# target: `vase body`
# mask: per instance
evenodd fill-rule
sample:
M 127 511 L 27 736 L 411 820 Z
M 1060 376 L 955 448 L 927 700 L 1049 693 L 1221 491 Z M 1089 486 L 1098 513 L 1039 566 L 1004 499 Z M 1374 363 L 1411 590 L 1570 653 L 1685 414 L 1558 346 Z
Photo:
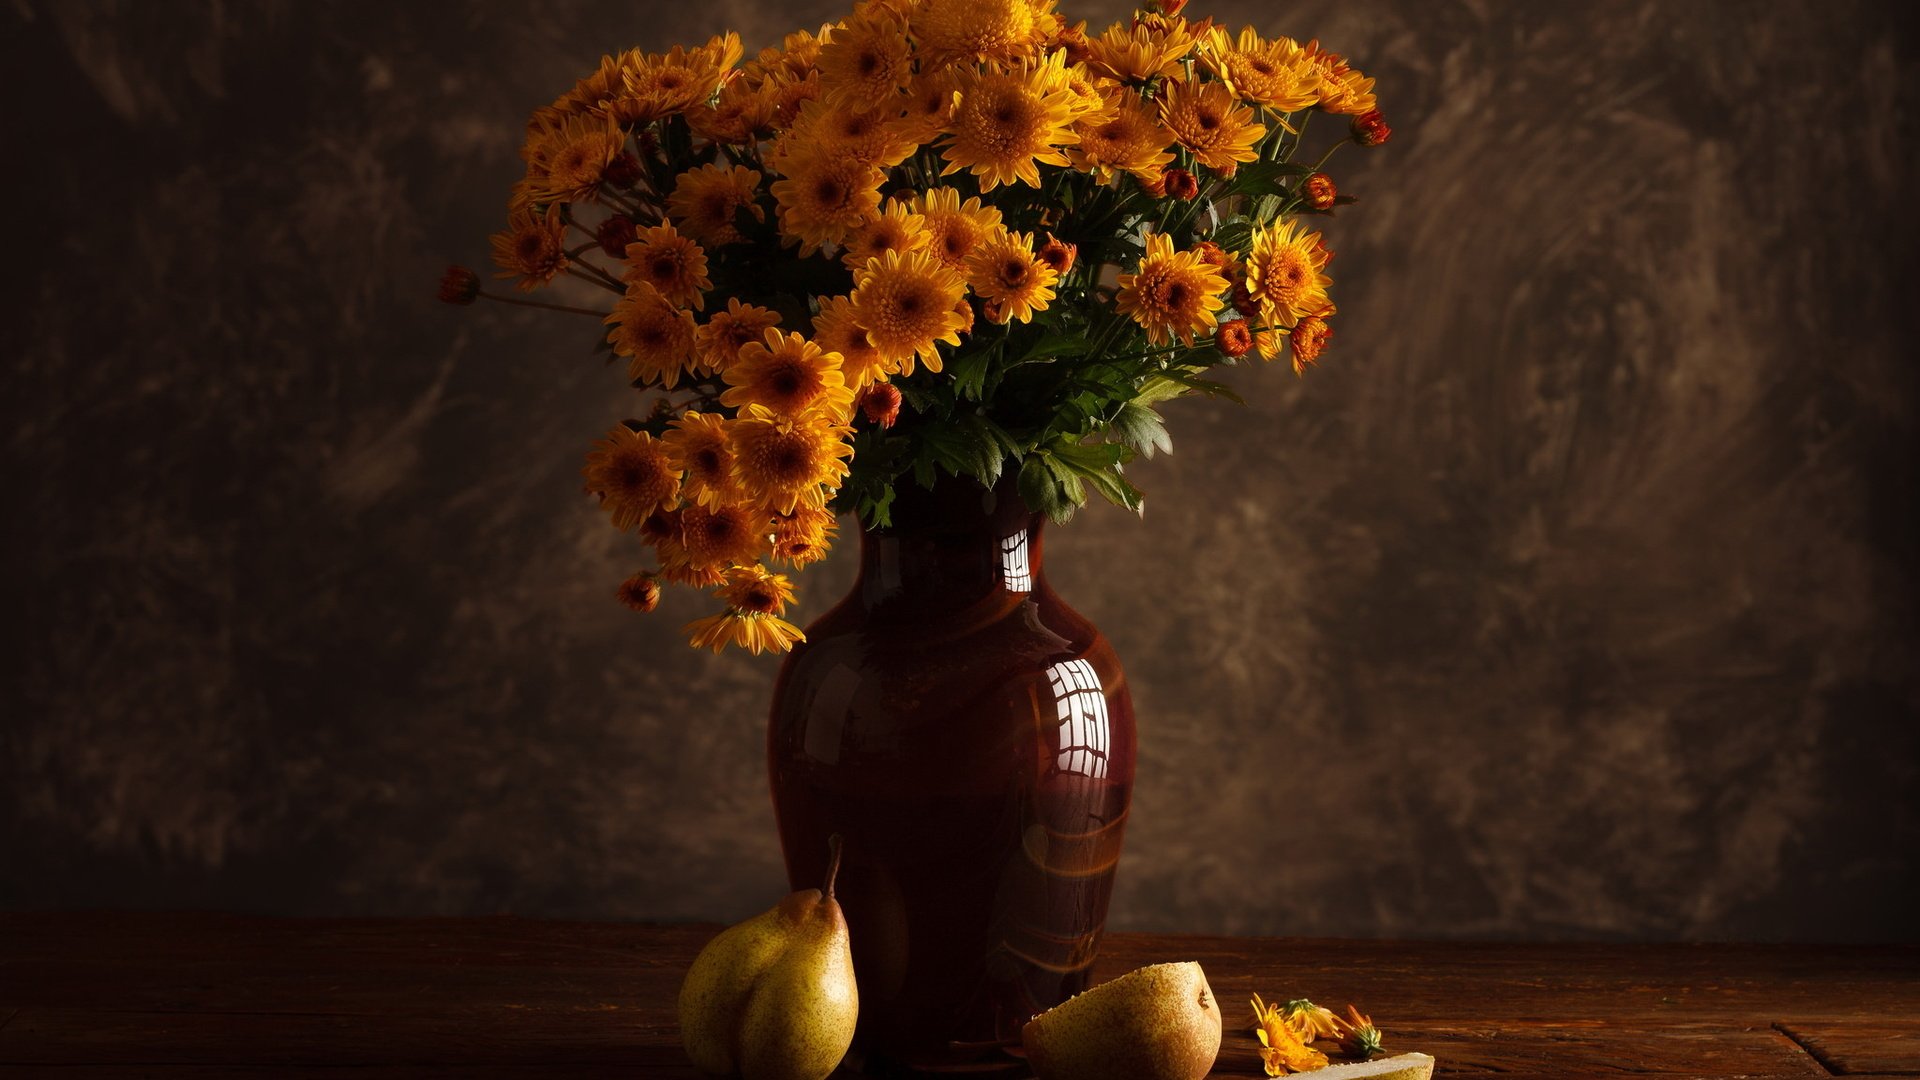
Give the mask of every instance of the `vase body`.
M 1029 1017 L 1084 989 L 1104 923 L 1131 797 L 1136 745 L 1133 710 L 1122 670 L 1105 636 L 1052 592 L 1042 570 L 1041 521 L 1020 502 L 1013 486 L 944 480 L 931 492 L 902 483 L 889 528 L 862 533 L 860 575 L 849 597 L 814 623 L 780 670 L 769 731 L 770 779 L 788 877 L 794 889 L 818 887 L 835 832 L 845 845 L 836 889 L 848 921 L 861 1002 L 856 1048 L 876 1073 L 976 1068 L 1004 1055 L 951 1044 L 1013 1038 Z

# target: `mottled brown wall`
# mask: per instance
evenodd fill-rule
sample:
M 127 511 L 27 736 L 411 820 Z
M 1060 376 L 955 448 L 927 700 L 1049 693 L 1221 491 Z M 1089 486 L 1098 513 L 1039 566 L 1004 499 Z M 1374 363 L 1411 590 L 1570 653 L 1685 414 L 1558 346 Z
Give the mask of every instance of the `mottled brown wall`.
M 1915 513 L 1915 37 L 1865 0 L 1752 3 L 1220 2 L 1226 20 L 1323 38 L 1378 74 L 1396 136 L 1382 151 L 1336 157 L 1336 176 L 1365 202 L 1330 225 L 1341 334 L 1328 364 L 1303 381 L 1275 369 L 1237 375 L 1253 406 L 1175 405 L 1176 455 L 1139 467 L 1147 520 L 1095 510 L 1048 545 L 1061 590 L 1107 629 L 1130 666 L 1143 725 L 1140 789 L 1114 909 L 1121 927 L 1273 933 L 1545 937 L 1911 938 L 1920 840 Z M 675 639 L 694 597 L 640 620 L 608 598 L 631 558 L 577 487 L 578 454 L 626 406 L 573 328 L 507 309 L 447 310 L 429 299 L 445 260 L 479 260 L 513 174 L 518 121 L 612 45 L 664 46 L 734 24 L 756 45 L 831 12 L 824 3 L 266 4 L 16 3 L 0 8 L 7 191 L 0 570 L 7 619 L 0 659 L 0 906 L 204 906 L 292 912 L 479 912 L 733 920 L 784 891 L 761 761 L 770 662 L 690 654 Z M 850 550 L 805 581 L 809 613 L 846 587 Z

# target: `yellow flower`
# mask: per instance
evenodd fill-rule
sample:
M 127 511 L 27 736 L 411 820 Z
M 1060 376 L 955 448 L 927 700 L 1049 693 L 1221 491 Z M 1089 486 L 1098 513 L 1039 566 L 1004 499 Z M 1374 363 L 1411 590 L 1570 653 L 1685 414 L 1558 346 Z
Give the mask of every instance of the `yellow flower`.
M 1282 1008 L 1279 1004 L 1267 1005 L 1256 994 L 1252 1000 L 1255 1016 L 1256 1033 L 1262 1046 L 1261 1055 L 1266 1075 L 1270 1077 L 1283 1076 L 1290 1072 L 1302 1072 L 1327 1066 L 1329 1062 L 1326 1055 L 1306 1045 L 1298 1033 L 1282 1016 Z
M 693 566 L 683 541 L 683 510 L 661 510 L 641 521 L 639 532 L 641 539 L 654 547 L 661 563 L 659 576 L 670 582 L 701 588 L 717 586 L 724 581 L 723 570 L 714 568 Z
M 839 353 L 827 352 L 798 333 L 782 334 L 778 329 L 768 329 L 762 342 L 749 342 L 741 347 L 737 361 L 722 373 L 730 388 L 721 395 L 721 403 L 736 409 L 758 404 L 777 416 L 792 418 L 814 409 L 842 422 L 849 412 L 853 394 L 844 384 Z
M 629 358 L 628 379 L 673 388 L 691 363 L 695 336 L 693 315 L 675 307 L 654 287 L 643 281 L 633 281 L 605 321 L 614 327 L 607 336 L 616 354 Z
M 1189 344 L 1195 335 L 1211 328 L 1216 323 L 1215 313 L 1225 305 L 1220 294 L 1229 287 L 1226 279 L 1194 251 L 1173 251 L 1171 239 L 1162 232 L 1147 236 L 1146 250 L 1135 274 L 1118 274 L 1119 291 L 1115 305 L 1145 329 L 1150 342 L 1157 345 L 1176 337 Z
M 718 591 L 718 595 L 733 609 L 747 613 L 765 615 L 783 615 L 788 603 L 793 602 L 795 593 L 786 575 L 771 572 L 761 565 L 756 564 L 751 566 L 736 566 L 726 571 L 726 583 Z
M 847 440 L 853 430 L 817 412 L 795 418 L 781 417 L 756 404 L 750 404 L 729 430 L 735 455 L 734 476 L 746 496 L 775 513 L 791 513 L 796 506 L 820 509 L 850 470 L 842 459 L 853 453 Z
M 530 133 L 528 146 L 522 150 L 529 160 L 528 181 L 524 194 L 535 202 L 583 202 L 595 199 L 607 167 L 625 146 L 626 135 L 612 119 L 601 115 L 585 114 L 569 116 L 537 133 Z
M 1365 76 L 1350 66 L 1343 56 L 1320 48 L 1316 39 L 1304 47 L 1319 71 L 1321 81 L 1318 91 L 1318 107 L 1329 113 L 1348 115 L 1361 115 L 1379 107 L 1373 90 L 1376 80 Z
M 951 123 L 958 101 L 959 72 L 953 69 L 924 70 L 915 75 L 909 84 L 903 104 L 904 114 L 893 123 L 901 138 L 920 144 L 933 142 Z
M 756 221 L 765 221 L 765 211 L 756 200 L 762 174 L 740 166 L 725 167 L 709 164 L 681 173 L 668 200 L 668 213 L 686 234 L 711 247 L 738 242 L 746 239 L 737 227 L 739 212 L 746 211 Z
M 721 416 L 697 412 L 689 412 L 674 420 L 660 441 L 672 466 L 683 473 L 681 497 L 707 507 L 738 500 L 738 490 L 732 476 L 733 457 L 727 434 L 727 421 Z
M 1338 1018 L 1330 1010 L 1316 1005 L 1310 1000 L 1302 998 L 1289 1000 L 1280 1010 L 1282 1018 L 1305 1043 L 1320 1039 L 1338 1039 L 1340 1035 Z
M 813 321 L 814 341 L 822 350 L 841 355 L 841 373 L 849 390 L 857 391 L 874 382 L 885 382 L 897 368 L 887 362 L 868 340 L 866 328 L 855 318 L 850 297 L 836 296 L 822 301 Z
M 862 270 L 869 259 L 880 257 L 888 251 L 912 251 L 926 248 L 930 239 L 924 216 L 912 211 L 908 204 L 890 199 L 881 212 L 860 225 L 846 239 L 842 262 L 851 270 Z
M 1101 184 L 1110 184 L 1118 172 L 1131 173 L 1144 185 L 1156 182 L 1173 156 L 1167 149 L 1175 137 L 1134 93 L 1119 93 L 1108 97 L 1108 110 L 1083 119 L 1075 128 L 1080 141 L 1067 152 L 1074 167 L 1094 174 Z
M 909 83 L 912 75 L 912 53 L 903 22 L 896 14 L 871 8 L 834 29 L 820 50 L 817 62 L 823 94 L 828 102 L 854 102 L 869 105 L 890 100 Z
M 522 290 L 533 290 L 545 285 L 566 268 L 568 264 L 564 241 L 565 221 L 558 212 L 542 213 L 527 209 L 510 215 L 507 230 L 491 236 L 493 258 L 503 271 L 495 276 L 502 278 L 517 278 L 516 287 Z
M 636 432 L 622 425 L 614 428 L 588 453 L 582 473 L 587 491 L 598 496 L 613 525 L 623 531 L 630 530 L 657 510 L 673 508 L 679 499 L 679 475 L 661 444 L 646 432 Z
M 1094 69 L 1126 82 L 1143 83 L 1156 77 L 1171 76 L 1180 71 L 1180 62 L 1194 46 L 1194 40 L 1184 19 L 1170 19 L 1157 25 L 1144 22 L 1128 25 L 1115 23 L 1101 37 L 1091 40 L 1088 62 Z
M 969 258 L 968 282 L 975 293 L 989 301 L 990 310 L 996 313 L 995 322 L 1007 323 L 1013 320 L 1030 323 L 1033 312 L 1047 309 L 1055 294 L 1053 287 L 1059 274 L 1035 256 L 1031 234 L 1010 231 L 1000 227 Z
M 957 63 L 988 61 L 1010 62 L 1030 54 L 1039 43 L 1046 28 L 1044 17 L 1051 11 L 1053 0 L 924 0 L 911 14 L 910 31 L 919 48 L 923 69 Z
M 731 610 L 721 614 L 696 620 L 682 627 L 694 648 L 709 648 L 718 653 L 729 645 L 744 647 L 756 656 L 763 651 L 786 652 L 796 643 L 805 641 L 805 636 L 796 626 L 776 616 L 756 614 Z
M 770 186 L 777 203 L 781 231 L 787 241 L 798 244 L 802 254 L 809 254 L 828 244 L 837 244 L 878 209 L 884 173 L 878 168 L 818 147 L 796 147 L 783 158 L 780 166 L 786 177 Z
M 1266 323 L 1292 328 L 1297 322 L 1328 307 L 1327 287 L 1332 283 L 1323 271 L 1330 257 L 1318 233 L 1303 233 L 1297 219 L 1273 224 L 1255 232 L 1246 260 L 1246 290 Z
M 718 89 L 725 71 L 740 59 L 742 47 L 738 34 L 729 32 L 713 38 L 704 46 L 689 50 L 677 45 L 667 54 L 647 57 L 637 66 L 624 72 L 625 89 L 634 102 L 622 119 L 630 123 L 641 123 L 683 111 L 695 103 L 705 101 Z
M 867 329 L 868 339 L 887 363 L 899 365 L 902 374 L 912 374 L 916 357 L 935 373 L 943 368 L 937 343 L 959 344 L 958 331 L 966 321 L 955 308 L 965 297 L 966 283 L 959 273 L 943 264 L 927 251 L 893 252 L 869 262 L 850 297 L 854 318 Z
M 789 514 L 773 514 L 773 555 L 797 568 L 823 559 L 829 550 L 833 536 L 837 531 L 837 521 L 830 510 L 803 507 L 797 507 Z
M 915 196 L 911 207 L 921 215 L 929 238 L 929 248 L 941 263 L 952 269 L 964 271 L 969 253 L 994 229 L 1002 224 L 999 208 L 983 205 L 978 197 L 968 197 L 963 204 L 958 190 L 948 187 L 933 187 Z
M 737 78 L 724 86 L 713 103 L 700 102 L 688 107 L 685 113 L 691 131 L 702 138 L 727 146 L 749 146 L 756 143 L 773 128 L 778 104 L 775 87 L 750 85 L 743 79 Z
M 1240 102 L 1226 86 L 1217 82 L 1199 83 L 1169 82 L 1161 103 L 1161 120 L 1197 160 L 1223 176 L 1232 176 L 1239 162 L 1254 161 L 1258 155 L 1254 145 L 1267 133 L 1264 125 L 1252 122 L 1253 110 Z
M 888 167 L 901 164 L 919 148 L 918 141 L 903 137 L 896 120 L 901 112 L 893 101 L 827 104 L 814 99 L 803 104 L 793 126 L 778 142 L 770 161 L 777 169 L 786 155 L 799 148 L 811 153 L 844 157 L 861 164 Z
M 1038 164 L 1069 165 L 1061 147 L 1078 141 L 1071 127 L 1081 106 L 1069 85 L 1064 66 L 1064 52 L 1056 52 L 1044 61 L 1001 70 L 962 72 L 959 100 L 943 155 L 947 162 L 942 177 L 967 168 L 977 177 L 983 194 L 999 185 L 1019 182 L 1039 187 Z
M 628 267 L 622 279 L 629 283 L 640 281 L 651 285 L 675 305 L 699 310 L 704 307 L 704 293 L 712 284 L 707 275 L 708 260 L 702 248 L 690 238 L 683 236 L 669 223 L 640 230 L 635 241 L 626 247 L 625 256 Z
M 695 348 L 697 360 L 702 368 L 714 373 L 723 373 L 736 362 L 741 346 L 760 338 L 766 330 L 780 323 L 779 313 L 764 307 L 741 303 L 738 298 L 729 297 L 727 310 L 715 312 L 695 333 Z
M 767 514 L 763 508 L 742 503 L 724 503 L 709 507 L 694 504 L 680 511 L 680 540 L 689 566 L 701 569 L 720 569 L 757 560 L 769 545 L 771 533 Z
M 1286 37 L 1264 42 L 1254 27 L 1246 26 L 1236 39 L 1223 27 L 1214 27 L 1203 41 L 1200 54 L 1205 66 L 1222 80 L 1232 92 L 1246 100 L 1285 114 L 1311 107 L 1317 101 L 1320 73 L 1313 58 L 1299 42 Z

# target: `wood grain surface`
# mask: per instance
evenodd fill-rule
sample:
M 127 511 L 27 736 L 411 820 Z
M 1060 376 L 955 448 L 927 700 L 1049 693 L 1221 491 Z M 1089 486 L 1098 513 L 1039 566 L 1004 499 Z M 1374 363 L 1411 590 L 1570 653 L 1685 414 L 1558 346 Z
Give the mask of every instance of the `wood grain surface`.
M 1128 468 L 1147 496 L 1144 521 L 1101 507 L 1048 535 L 1049 574 L 1062 595 L 1104 629 L 1127 667 L 1140 718 L 1139 784 L 1111 909 L 1116 930 L 1428 939 L 1920 940 L 1920 532 L 1919 199 L 1920 47 L 1913 4 L 1861 0 L 1194 0 L 1190 14 L 1323 41 L 1377 78 L 1393 140 L 1328 166 L 1356 204 L 1325 220 L 1339 336 L 1308 377 L 1254 364 L 1225 374 L 1251 404 L 1183 400 L 1166 408 L 1176 451 Z M 7 250 L 0 282 L 0 909 L 140 906 L 320 915 L 496 915 L 734 922 L 786 891 L 763 763 L 772 660 L 690 652 L 679 630 L 710 603 L 681 591 L 646 619 L 612 599 L 642 557 L 581 492 L 578 468 L 593 438 L 637 409 L 621 378 L 591 357 L 595 330 L 517 308 L 447 308 L 432 297 L 447 262 L 481 266 L 516 172 L 524 118 L 616 48 L 662 49 L 735 27 L 750 51 L 845 12 L 841 0 L 144 3 L 131 0 L 11 0 L 0 5 Z M 847 589 L 851 538 L 799 581 L 803 622 Z M 1098 29 L 1133 5 L 1064 0 Z
M 328 920 L 97 913 L 0 915 L 0 1074 L 76 1076 L 625 1076 L 696 1077 L 679 1047 L 674 1002 L 684 970 L 717 927 L 538 921 L 516 918 Z M 1704 1077 L 1920 1076 L 1920 949 L 1874 947 L 1472 944 L 1119 934 L 1108 940 L 1096 971 L 1103 980 L 1148 963 L 1191 959 L 1203 964 L 1228 1021 L 1216 1077 L 1261 1076 L 1246 999 L 1307 996 L 1336 1008 L 1355 1002 L 1383 1028 L 1390 1051 L 1420 1050 L 1438 1058 L 1440 1076 L 1500 1074 L 1514 1079 L 1635 1074 Z

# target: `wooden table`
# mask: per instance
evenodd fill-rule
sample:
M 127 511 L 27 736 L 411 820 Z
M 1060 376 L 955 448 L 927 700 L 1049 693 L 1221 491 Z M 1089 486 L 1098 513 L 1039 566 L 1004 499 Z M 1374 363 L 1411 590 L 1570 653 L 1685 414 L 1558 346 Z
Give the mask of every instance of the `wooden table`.
M 0 915 L 0 1076 L 224 1077 L 299 1076 L 354 1080 L 409 1075 L 482 1078 L 551 1076 L 696 1077 L 678 1046 L 673 1004 L 683 971 L 716 927 L 557 922 L 520 919 L 302 920 L 222 916 L 94 913 Z M 1245 999 L 1307 996 L 1337 1009 L 1356 1001 L 1385 1030 L 1389 1050 L 1423 1050 L 1439 1058 L 1441 1075 L 1499 1073 L 1509 1077 L 1595 1076 L 1631 1072 L 1710 1077 L 1920 1076 L 1920 947 L 1435 944 L 1121 934 L 1110 937 L 1096 973 L 1101 980 L 1153 961 L 1200 960 L 1226 1010 L 1228 1029 L 1215 1076 L 1261 1076 Z

